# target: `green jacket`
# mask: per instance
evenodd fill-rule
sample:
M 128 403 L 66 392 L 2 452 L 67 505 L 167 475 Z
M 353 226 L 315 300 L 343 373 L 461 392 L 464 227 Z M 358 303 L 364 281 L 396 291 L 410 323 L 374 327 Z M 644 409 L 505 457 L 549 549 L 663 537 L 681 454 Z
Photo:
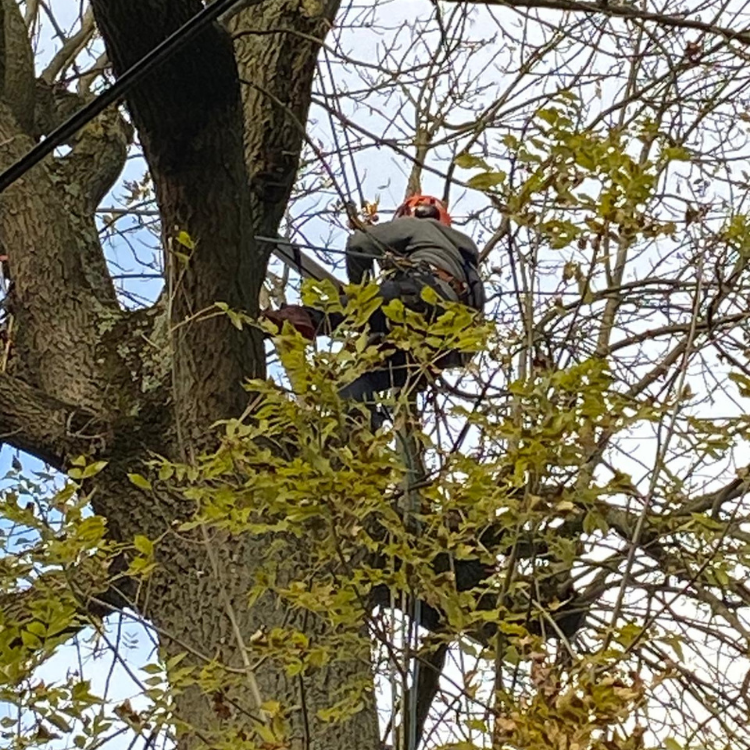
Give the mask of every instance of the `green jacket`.
M 459 231 L 432 219 L 409 217 L 402 217 L 381 225 L 377 225 L 352 233 L 347 244 L 347 274 L 352 283 L 360 283 L 365 273 L 372 273 L 374 260 L 383 256 L 387 252 L 406 257 L 415 262 L 423 262 L 444 270 L 457 279 L 469 285 L 467 304 L 481 311 L 485 303 L 484 288 L 478 273 L 478 249 L 471 238 Z

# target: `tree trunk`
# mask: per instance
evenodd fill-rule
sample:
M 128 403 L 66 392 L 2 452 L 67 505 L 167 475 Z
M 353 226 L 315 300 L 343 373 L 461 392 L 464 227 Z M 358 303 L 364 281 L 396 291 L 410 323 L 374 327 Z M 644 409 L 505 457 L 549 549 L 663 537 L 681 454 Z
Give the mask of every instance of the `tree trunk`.
M 191 688 L 175 699 L 179 716 L 190 721 L 183 729 L 182 747 L 189 748 L 234 736 L 251 738 L 262 715 L 258 703 L 278 701 L 284 709 L 284 732 L 291 747 L 318 750 L 379 747 L 369 649 L 335 658 L 332 663 L 309 674 L 288 676 L 284 666 L 272 658 L 264 660 L 258 670 L 249 670 L 264 651 L 254 646 L 260 634 L 283 628 L 305 633 L 313 646 L 326 636 L 325 628 L 311 616 L 291 611 L 271 595 L 263 595 L 249 608 L 247 604 L 259 564 L 269 552 L 269 545 L 262 539 L 227 537 L 211 532 L 210 544 L 199 538 L 187 544 L 174 541 L 161 561 L 160 583 L 150 589 L 147 614 L 160 629 L 174 637 L 163 641 L 166 653 L 174 656 L 189 648 L 192 653 L 180 666 L 190 663 L 203 668 L 207 659 L 217 659 L 222 665 L 238 670 L 234 677 L 235 687 L 211 695 Z M 349 684 L 352 690 L 367 690 L 368 702 L 348 721 L 322 722 L 317 712 L 333 707 Z
M 64 472 L 81 452 L 109 463 L 90 481 L 94 510 L 105 518 L 110 537 L 129 544 L 137 534 L 156 539 L 156 569 L 130 605 L 156 625 L 166 655 L 188 652 L 187 662 L 203 667 L 211 659 L 229 668 L 237 683 L 222 697 L 191 689 L 174 694 L 181 748 L 191 748 L 226 737 L 249 738 L 262 713 L 257 702 L 277 701 L 284 707 L 291 746 L 318 750 L 379 747 L 369 647 L 363 638 L 361 652 L 338 656 L 312 673 L 292 675 L 269 657 L 255 667 L 257 634 L 286 626 L 306 633 L 313 642 L 328 634 L 319 619 L 290 609 L 270 592 L 247 607 L 260 565 L 279 549 L 266 537 L 186 534 L 177 530 L 195 509 L 191 503 L 136 489 L 127 478 L 155 453 L 186 462 L 216 443 L 215 421 L 239 416 L 249 401 L 242 380 L 265 375 L 263 340 L 254 329 L 237 330 L 214 303 L 256 315 L 269 249 L 258 247 L 254 235 L 276 233 L 292 188 L 302 146 L 316 52 L 339 3 L 319 5 L 289 0 L 243 10 L 230 22 L 234 32 L 281 27 L 289 31 L 235 39 L 243 79 L 248 80 L 243 101 L 232 39 L 217 23 L 132 90 L 126 102 L 150 167 L 162 221 L 168 285 L 161 301 L 150 309 L 127 313 L 119 308 L 94 228 L 94 208 L 124 165 L 129 130 L 114 109 L 102 115 L 95 130 L 84 131 L 64 159 L 50 157 L 0 196 L 0 239 L 14 279 L 11 300 L 16 330 L 10 372 L 0 374 L 0 433 L 6 442 L 40 457 Z M 15 2 L 2 0 L 0 12 L 0 168 L 19 158 L 54 121 L 58 94 L 34 82 L 30 49 Z M 204 6 L 201 0 L 92 0 L 92 7 L 116 74 L 121 74 Z M 345 721 L 325 723 L 317 712 L 332 706 L 351 682 L 365 697 L 359 710 Z M 305 552 L 298 547 L 283 557 L 304 571 Z M 29 91 L 47 116 L 43 123 L 30 116 Z

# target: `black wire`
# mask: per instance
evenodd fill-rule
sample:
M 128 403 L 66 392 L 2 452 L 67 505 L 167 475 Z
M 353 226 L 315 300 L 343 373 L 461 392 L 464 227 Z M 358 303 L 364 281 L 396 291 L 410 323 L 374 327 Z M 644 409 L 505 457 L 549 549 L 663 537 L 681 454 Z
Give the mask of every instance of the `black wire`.
M 0 174 L 0 194 L 4 191 L 56 148 L 65 143 L 80 129 L 112 104 L 120 100 L 126 92 L 139 82 L 156 67 L 198 35 L 203 29 L 240 0 L 215 0 L 189 20 L 121 75 L 115 83 L 55 129 L 41 142 L 34 147 L 26 154 Z M 261 0 L 255 0 L 252 4 L 258 4 Z

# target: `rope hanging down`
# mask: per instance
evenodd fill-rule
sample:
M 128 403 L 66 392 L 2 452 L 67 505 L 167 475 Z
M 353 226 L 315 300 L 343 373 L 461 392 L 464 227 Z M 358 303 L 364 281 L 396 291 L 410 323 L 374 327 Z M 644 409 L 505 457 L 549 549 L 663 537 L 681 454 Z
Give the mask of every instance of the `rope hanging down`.
M 57 148 L 64 144 L 80 129 L 111 105 L 117 102 L 135 85 L 173 54 L 178 51 L 197 36 L 205 27 L 234 6 L 240 0 L 215 0 L 180 27 L 130 68 L 110 87 L 55 129 L 42 141 L 16 162 L 0 174 L 0 194 Z M 259 4 L 261 0 L 254 0 L 246 5 Z

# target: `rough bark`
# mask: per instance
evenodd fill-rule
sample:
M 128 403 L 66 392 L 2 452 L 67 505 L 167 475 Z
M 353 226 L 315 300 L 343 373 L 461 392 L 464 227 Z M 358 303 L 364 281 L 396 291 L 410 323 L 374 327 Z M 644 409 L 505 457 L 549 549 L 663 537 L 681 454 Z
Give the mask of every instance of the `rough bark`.
M 238 688 L 228 690 L 228 714 L 217 712 L 213 697 L 190 690 L 179 698 L 180 713 L 206 738 L 217 740 L 224 733 L 236 732 L 252 736 L 253 718 L 259 715 L 243 656 L 244 650 L 250 662 L 255 663 L 259 655 L 252 645 L 253 637 L 277 627 L 293 628 L 306 633 L 313 643 L 326 635 L 325 626 L 300 612 L 291 611 L 271 595 L 264 596 L 248 609 L 248 595 L 254 584 L 259 562 L 268 560 L 269 548 L 250 537 L 234 538 L 212 532 L 208 542 L 198 535 L 190 541 L 170 539 L 161 551 L 159 576 L 151 583 L 146 614 L 170 636 L 162 640 L 167 654 L 174 655 L 190 649 L 189 662 L 202 666 L 206 659 L 218 657 L 221 663 L 240 672 Z M 317 717 L 318 710 L 331 707 L 341 696 L 335 691 L 344 690 L 351 680 L 372 682 L 369 661 L 369 648 L 360 653 L 339 655 L 333 664 L 305 676 L 288 676 L 283 666 L 267 659 L 254 675 L 262 701 L 277 700 L 287 709 L 287 725 L 292 747 L 328 750 L 356 747 L 369 750 L 379 747 L 377 720 L 374 705 L 367 706 L 350 720 L 329 724 Z M 183 735 L 183 746 L 190 747 L 198 738 L 194 730 Z M 298 550 L 292 550 L 289 557 L 300 555 Z
M 15 0 L 0 0 L 0 96 L 12 110 L 15 118 L 21 128 L 28 133 L 33 125 L 34 107 L 34 67 L 32 50 L 28 40 L 25 23 Z
M 234 40 L 236 60 L 243 85 L 242 93 L 245 121 L 253 124 L 245 131 L 245 157 L 251 188 L 254 233 L 264 236 L 273 236 L 283 216 L 294 182 L 305 135 L 299 124 L 306 124 L 310 101 L 310 93 L 320 47 L 340 5 L 340 0 L 270 0 L 260 5 L 250 7 L 233 16 L 226 24 Z M 266 258 L 271 249 L 263 248 Z
M 174 56 L 131 92 L 127 104 L 140 134 L 153 179 L 164 229 L 172 307 L 175 401 L 181 430 L 187 444 L 199 438 L 211 422 L 239 413 L 245 401 L 241 380 L 262 375 L 264 366 L 261 339 L 250 330 L 237 331 L 225 317 L 212 315 L 216 302 L 224 302 L 233 308 L 256 314 L 258 294 L 266 265 L 256 255 L 250 228 L 247 177 L 242 156 L 243 125 L 238 80 L 230 41 L 217 25 L 208 27 L 189 49 Z M 202 8 L 199 0 L 134 4 L 128 0 L 113 2 L 93 2 L 94 13 L 116 73 L 122 73 Z M 168 249 L 170 240 L 180 231 L 186 231 L 196 246 L 192 252 L 181 246 L 173 248 L 191 256 L 184 263 Z
M 99 325 L 105 316 L 119 314 L 112 300 L 108 309 L 88 282 L 84 260 L 79 248 L 80 238 L 62 195 L 71 186 L 56 184 L 54 173 L 48 161 L 34 168 L 5 192 L 0 199 L 0 233 L 14 284 L 12 310 L 16 318 L 14 350 L 23 361 L 23 378 L 54 397 L 96 410 L 106 402 L 106 386 L 98 362 Z M 21 132 L 7 106 L 0 104 L 0 167 L 5 168 L 31 148 L 34 142 Z
M 82 454 L 89 455 L 99 451 L 108 439 L 108 427 L 99 420 L 96 415 L 56 399 L 16 378 L 0 373 L 0 443 L 5 443 L 33 455 L 60 470 L 66 466 L 66 459 Z
M 129 146 L 132 140 L 133 130 L 116 107 L 111 107 L 82 129 L 66 144 L 71 150 L 63 157 L 50 162 L 54 182 L 74 188 L 60 191 L 60 198 L 64 201 L 79 242 L 79 251 L 83 259 L 82 268 L 98 299 L 111 307 L 117 306 L 116 294 L 99 241 L 94 212 L 125 166 Z M 37 138 L 47 135 L 85 105 L 91 99 L 40 79 L 36 81 L 36 98 L 33 136 Z
M 298 125 L 306 119 L 317 43 L 301 43 L 292 33 L 266 35 L 259 45 L 241 41 L 243 76 L 259 80 L 272 94 L 271 98 L 249 89 L 243 105 L 230 35 L 214 24 L 187 50 L 160 68 L 131 92 L 126 105 L 142 141 L 155 186 L 165 237 L 168 302 L 129 315 L 118 308 L 93 226 L 93 209 L 120 169 L 130 133 L 113 109 L 75 138 L 65 159 L 47 159 L 0 197 L 0 231 L 12 274 L 11 313 L 16 316 L 11 375 L 0 376 L 0 439 L 65 470 L 73 454 L 86 453 L 109 463 L 90 481 L 94 510 L 106 518 L 109 533 L 115 541 L 131 541 L 137 533 L 158 539 L 157 568 L 139 601 L 124 600 L 158 625 L 166 653 L 189 652 L 191 661 L 218 657 L 231 668 L 244 669 L 244 647 L 261 626 L 268 629 L 285 622 L 318 637 L 325 631 L 323 623 L 295 615 L 269 595 L 250 609 L 246 605 L 258 565 L 271 554 L 268 539 L 213 537 L 209 542 L 177 533 L 175 523 L 190 517 L 195 507 L 178 498 L 139 492 L 126 477 L 155 451 L 174 458 L 189 457 L 210 442 L 214 420 L 240 415 L 248 400 L 241 381 L 264 373 L 263 341 L 250 331 L 237 331 L 224 316 L 214 315 L 216 301 L 255 314 L 267 257 L 254 243 L 254 234 L 276 232 L 294 181 L 303 134 Z M 347 722 L 327 726 L 316 716 L 319 709 L 329 707 L 350 678 L 372 685 L 367 647 L 303 679 L 288 676 L 282 666 L 268 661 L 256 676 L 262 698 L 287 702 L 293 747 L 317 748 L 378 747 L 377 715 L 371 703 Z M 93 0 L 92 8 L 117 75 L 123 72 L 202 7 L 200 0 Z M 0 92 L 0 167 L 9 165 L 80 102 L 42 82 L 34 89 L 35 119 L 7 102 L 8 84 Z M 178 697 L 177 711 L 197 729 L 183 732 L 181 746 L 190 747 L 215 731 L 243 732 L 257 696 L 238 687 L 235 711 L 219 716 L 211 699 L 190 691 Z M 322 38 L 336 4 L 310 12 L 310 3 L 270 3 L 266 9 L 244 11 L 246 18 L 270 28 L 277 24 Z M 8 82 L 8 44 L 0 48 L 2 80 Z M 175 236 L 186 231 L 195 247 L 174 246 Z M 304 566 L 304 554 L 298 549 L 284 559 Z
M 175 453 L 189 456 L 204 445 L 214 420 L 239 414 L 247 401 L 240 381 L 264 373 L 264 357 L 260 339 L 235 329 L 223 317 L 200 319 L 218 301 L 254 314 L 267 260 L 252 241 L 256 226 L 277 226 L 291 188 L 297 161 L 280 152 L 291 144 L 272 143 L 267 157 L 291 171 L 284 175 L 286 188 L 272 200 L 253 200 L 244 159 L 244 134 L 266 126 L 243 113 L 237 70 L 230 38 L 217 26 L 212 26 L 186 52 L 175 57 L 130 94 L 127 107 L 139 131 L 155 186 L 167 245 L 179 230 L 187 231 L 196 248 L 176 248 L 190 257 L 185 263 L 170 254 L 166 255 L 170 278 L 174 423 Z M 244 666 L 243 650 L 258 629 L 296 621 L 286 608 L 269 597 L 249 609 L 246 604 L 258 563 L 268 557 L 270 540 L 249 537 L 192 539 L 174 533 L 174 520 L 187 517 L 193 509 L 174 499 L 156 496 L 149 507 L 124 487 L 126 506 L 114 507 L 117 480 L 138 458 L 135 439 L 124 438 L 123 459 L 103 472 L 98 507 L 116 526 L 118 537 L 141 532 L 153 538 L 166 533 L 158 553 L 158 568 L 150 582 L 147 600 L 138 606 L 164 632 L 163 645 L 169 654 L 189 650 L 191 659 L 200 661 L 200 655 L 220 656 L 223 663 L 238 669 Z M 288 676 L 282 666 L 267 662 L 256 677 L 263 700 L 276 699 L 290 706 L 289 724 L 294 746 L 315 748 L 376 747 L 377 723 L 373 705 L 350 720 L 326 730 L 316 712 L 334 702 L 331 692 L 350 676 L 371 681 L 368 653 L 319 670 L 300 701 L 300 678 Z M 116 72 L 120 74 L 199 9 L 201 2 L 166 0 L 135 5 L 129 0 L 94 0 L 93 9 Z M 235 698 L 240 709 L 219 717 L 211 699 L 191 690 L 178 698 L 178 712 L 198 729 L 182 734 L 184 747 L 219 731 L 242 732 L 248 722 L 247 712 L 258 712 L 252 690 L 239 690 Z M 303 87 L 297 92 L 302 102 L 310 99 Z M 321 626 L 299 622 L 301 630 Z

